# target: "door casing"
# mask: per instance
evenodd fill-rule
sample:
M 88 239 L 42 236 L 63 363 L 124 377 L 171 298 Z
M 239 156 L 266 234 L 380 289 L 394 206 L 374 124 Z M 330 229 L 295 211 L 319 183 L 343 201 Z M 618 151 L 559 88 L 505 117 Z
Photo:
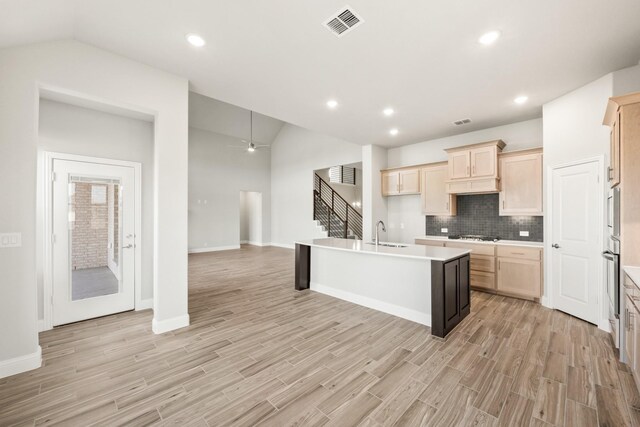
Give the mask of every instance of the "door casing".
M 43 261 L 43 323 L 39 330 L 49 330 L 53 328 L 53 270 L 52 266 L 53 258 L 53 243 L 52 239 L 53 227 L 53 160 L 65 160 L 108 165 L 131 167 L 134 171 L 135 188 L 134 205 L 134 217 L 137 243 L 134 248 L 135 269 L 134 280 L 135 310 L 150 308 L 143 303 L 141 290 L 142 276 L 141 266 L 142 258 L 141 250 L 143 237 L 142 232 L 141 206 L 142 202 L 141 163 L 137 162 L 101 158 L 71 154 L 45 151 L 43 155 L 44 159 L 43 188 L 44 199 L 43 204 L 43 250 L 44 254 Z

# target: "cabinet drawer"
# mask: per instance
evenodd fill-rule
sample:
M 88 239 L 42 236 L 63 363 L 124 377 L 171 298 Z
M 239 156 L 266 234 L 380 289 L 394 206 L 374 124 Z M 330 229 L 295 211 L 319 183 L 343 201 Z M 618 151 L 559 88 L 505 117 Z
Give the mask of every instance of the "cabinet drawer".
M 495 258 L 492 256 L 483 255 L 479 255 L 471 254 L 470 267 L 472 271 L 479 271 L 493 273 L 495 272 Z
M 511 246 L 498 246 L 497 251 L 499 257 L 503 257 L 525 259 L 540 261 L 542 249 L 538 248 L 525 247 Z
M 472 287 L 477 288 L 491 290 L 495 290 L 496 288 L 495 274 L 485 272 L 471 271 L 470 276 L 470 282 Z
M 435 246 L 442 247 L 446 244 L 445 243 L 444 241 L 435 240 L 423 239 L 415 239 L 415 244 L 431 246 Z
M 472 251 L 472 256 L 476 255 L 480 255 L 495 256 L 495 246 L 492 244 L 478 244 L 461 242 L 453 241 L 447 241 L 445 244 L 446 247 L 468 249 Z

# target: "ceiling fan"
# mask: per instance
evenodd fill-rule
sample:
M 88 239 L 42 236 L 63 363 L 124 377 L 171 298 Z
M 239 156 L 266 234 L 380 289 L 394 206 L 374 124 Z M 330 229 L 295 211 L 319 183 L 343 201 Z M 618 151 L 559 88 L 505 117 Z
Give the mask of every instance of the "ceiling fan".
M 253 140 L 253 111 L 250 111 L 250 139 L 246 147 L 240 147 L 236 145 L 229 145 L 229 147 L 235 148 L 239 148 L 245 150 L 250 153 L 254 152 L 259 149 L 268 149 L 271 147 L 268 145 L 262 145 L 256 144 Z M 247 141 L 243 139 L 241 142 L 247 144 Z

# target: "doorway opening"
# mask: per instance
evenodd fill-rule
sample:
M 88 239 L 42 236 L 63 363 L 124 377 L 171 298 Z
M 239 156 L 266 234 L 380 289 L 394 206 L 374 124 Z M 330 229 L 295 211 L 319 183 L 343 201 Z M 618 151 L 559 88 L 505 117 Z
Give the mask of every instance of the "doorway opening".
M 262 192 L 240 191 L 239 205 L 240 233 L 240 243 L 261 246 L 263 245 L 262 232 Z

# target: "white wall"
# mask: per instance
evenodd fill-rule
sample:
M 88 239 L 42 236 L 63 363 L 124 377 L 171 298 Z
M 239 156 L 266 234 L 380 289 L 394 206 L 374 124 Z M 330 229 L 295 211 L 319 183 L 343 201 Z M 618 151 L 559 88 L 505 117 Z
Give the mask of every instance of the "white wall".
M 250 153 L 242 149 L 243 145 L 235 138 L 191 127 L 189 131 L 189 251 L 222 249 L 240 246 L 240 191 L 255 191 L 263 194 L 262 200 L 263 224 L 261 242 L 270 242 L 270 150 L 260 150 Z
M 375 234 L 375 225 L 380 219 L 384 222 L 389 233 L 387 198 L 382 196 L 381 181 L 380 170 L 387 168 L 387 149 L 374 145 L 362 146 L 363 182 L 363 240 L 368 241 L 373 239 Z M 387 241 L 391 241 L 389 234 L 383 233 L 381 239 Z
M 431 140 L 389 149 L 388 154 L 388 168 L 443 161 L 447 161 L 447 155 L 444 150 L 449 148 L 499 139 L 502 139 L 507 145 L 503 151 L 513 151 L 542 146 L 542 118 L 530 120 L 476 131 L 448 137 Z
M 4 201 L 0 214 L 0 232 L 22 232 L 22 247 L 0 250 L 0 359 L 1 375 L 39 366 L 39 351 L 37 328 L 37 305 L 36 244 L 36 184 L 39 89 L 45 87 L 113 105 L 154 115 L 154 313 L 154 331 L 188 325 L 187 302 L 187 255 L 188 81 L 136 62 L 75 41 L 58 41 L 0 50 L 0 183 L 0 200 Z
M 271 155 L 271 184 L 272 212 L 271 243 L 291 247 L 296 240 L 315 238 L 319 236 L 313 217 L 313 184 L 314 170 L 320 169 L 336 165 L 360 162 L 362 158 L 362 147 L 358 145 L 289 124 L 285 124 L 272 144 Z
M 640 64 L 635 66 L 626 68 L 613 73 L 613 96 L 619 96 L 640 91 Z
M 153 123 L 53 101 L 42 99 L 40 103 L 38 148 L 40 157 L 39 172 L 44 169 L 42 151 L 48 151 L 138 162 L 142 163 L 142 225 L 141 240 L 137 238 L 137 244 L 141 244 L 142 260 L 142 280 L 141 287 L 143 300 L 153 298 Z M 37 251 L 38 302 L 39 319 L 43 319 L 43 266 L 42 251 Z M 38 180 L 38 190 L 37 205 L 38 215 L 44 215 L 42 203 L 43 199 L 43 181 L 41 175 Z M 42 247 L 43 237 L 42 221 L 37 222 L 37 247 Z
M 535 119 L 522 122 L 480 130 L 459 135 L 388 149 L 389 167 L 407 166 L 448 160 L 445 149 L 493 140 L 501 139 L 507 144 L 504 151 L 513 151 L 542 146 L 542 119 Z M 407 195 L 403 196 L 388 197 L 388 240 L 396 242 L 413 243 L 415 237 L 425 234 L 425 216 L 421 214 L 421 199 L 419 195 Z

